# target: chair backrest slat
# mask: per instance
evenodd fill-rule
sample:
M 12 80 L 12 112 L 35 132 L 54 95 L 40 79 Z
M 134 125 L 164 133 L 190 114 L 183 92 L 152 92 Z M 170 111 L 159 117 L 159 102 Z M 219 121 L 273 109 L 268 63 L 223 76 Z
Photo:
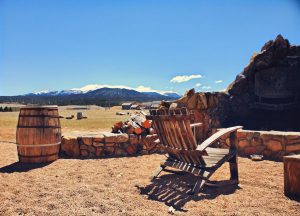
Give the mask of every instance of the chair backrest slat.
M 193 119 L 193 115 L 191 115 L 185 107 L 180 109 L 168 110 L 167 109 L 155 110 L 150 110 L 150 116 L 147 116 L 147 119 L 153 120 L 153 125 L 156 132 L 163 146 L 171 157 L 188 164 L 205 164 L 202 156 L 206 154 L 205 152 L 197 151 L 197 144 L 190 125 Z

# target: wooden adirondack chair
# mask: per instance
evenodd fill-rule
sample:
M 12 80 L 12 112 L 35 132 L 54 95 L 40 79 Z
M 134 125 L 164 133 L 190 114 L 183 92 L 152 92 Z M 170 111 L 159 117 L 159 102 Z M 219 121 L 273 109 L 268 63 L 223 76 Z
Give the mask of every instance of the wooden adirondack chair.
M 160 141 L 168 154 L 167 155 L 167 160 L 161 164 L 159 168 L 151 179 L 154 180 L 162 171 L 173 172 L 175 171 L 166 169 L 166 167 L 170 167 L 194 174 L 199 177 L 194 186 L 190 194 L 198 193 L 211 176 L 223 163 L 228 162 L 230 163 L 230 171 L 231 177 L 229 182 L 232 184 L 238 184 L 238 175 L 237 152 L 235 144 L 235 135 L 237 130 L 243 127 L 239 126 L 222 129 L 214 134 L 199 145 L 198 146 L 192 130 L 194 128 L 202 125 L 201 123 L 191 124 L 194 118 L 193 114 L 190 114 L 186 108 L 170 110 L 166 109 L 162 110 L 150 110 L 150 114 L 146 119 L 153 120 L 153 124 Z M 225 134 L 230 134 L 230 149 L 211 148 L 209 146 L 217 141 Z

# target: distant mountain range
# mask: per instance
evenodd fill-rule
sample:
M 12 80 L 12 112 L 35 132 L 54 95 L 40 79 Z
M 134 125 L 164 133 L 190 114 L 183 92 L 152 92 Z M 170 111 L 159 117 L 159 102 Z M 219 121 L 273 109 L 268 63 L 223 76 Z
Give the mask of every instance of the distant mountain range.
M 143 87 L 136 89 L 124 86 L 115 86 L 93 85 L 88 85 L 81 88 L 76 88 L 68 90 L 56 91 L 43 91 L 31 93 L 15 96 L 0 96 L 0 102 L 12 102 L 40 104 L 50 104 L 65 105 L 74 104 L 79 105 L 83 104 L 110 105 L 117 105 L 122 102 L 129 101 L 133 101 L 142 102 L 158 100 L 173 100 L 177 99 L 181 96 L 175 92 L 152 91 L 146 91 L 151 89 Z

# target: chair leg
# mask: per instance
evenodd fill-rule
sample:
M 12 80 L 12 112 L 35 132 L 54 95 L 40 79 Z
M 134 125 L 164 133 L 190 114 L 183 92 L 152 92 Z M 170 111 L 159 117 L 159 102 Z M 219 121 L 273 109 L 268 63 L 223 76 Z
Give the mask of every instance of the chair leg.
M 236 181 L 237 185 L 239 183 L 238 170 L 237 155 L 234 156 L 228 161 L 230 166 L 230 180 Z
M 201 178 L 199 178 L 196 182 L 192 190 L 193 191 L 191 191 L 187 194 L 192 195 L 197 194 L 200 190 L 205 184 L 206 180 Z
M 164 170 L 166 166 L 164 165 L 160 165 L 159 167 L 154 173 L 151 177 L 150 179 L 151 179 L 152 182 L 155 178 L 157 178 L 160 173 Z

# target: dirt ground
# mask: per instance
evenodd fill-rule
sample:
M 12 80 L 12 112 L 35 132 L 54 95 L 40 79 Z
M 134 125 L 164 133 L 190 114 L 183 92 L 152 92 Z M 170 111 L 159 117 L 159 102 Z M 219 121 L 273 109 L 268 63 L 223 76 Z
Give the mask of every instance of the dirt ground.
M 158 179 L 151 183 L 148 179 L 164 158 L 164 155 L 151 155 L 123 158 L 96 159 L 90 160 L 60 159 L 49 164 L 35 165 L 23 165 L 18 163 L 16 145 L 9 143 L 0 143 L 0 215 L 169 215 L 168 211 L 171 205 L 176 210 L 174 215 L 300 215 L 300 203 L 289 199 L 283 195 L 283 162 L 266 161 L 254 162 L 246 158 L 239 158 L 239 167 L 240 185 L 236 187 L 224 187 L 220 188 L 210 187 L 205 187 L 203 191 L 196 195 L 190 196 L 186 194 L 191 188 L 195 178 L 189 174 L 179 175 L 164 173 Z M 0 126 L 0 140 L 14 140 L 15 128 Z M 229 169 L 227 163 L 213 176 L 213 180 L 226 180 L 229 176 Z M 68 125 L 70 131 L 73 125 Z

